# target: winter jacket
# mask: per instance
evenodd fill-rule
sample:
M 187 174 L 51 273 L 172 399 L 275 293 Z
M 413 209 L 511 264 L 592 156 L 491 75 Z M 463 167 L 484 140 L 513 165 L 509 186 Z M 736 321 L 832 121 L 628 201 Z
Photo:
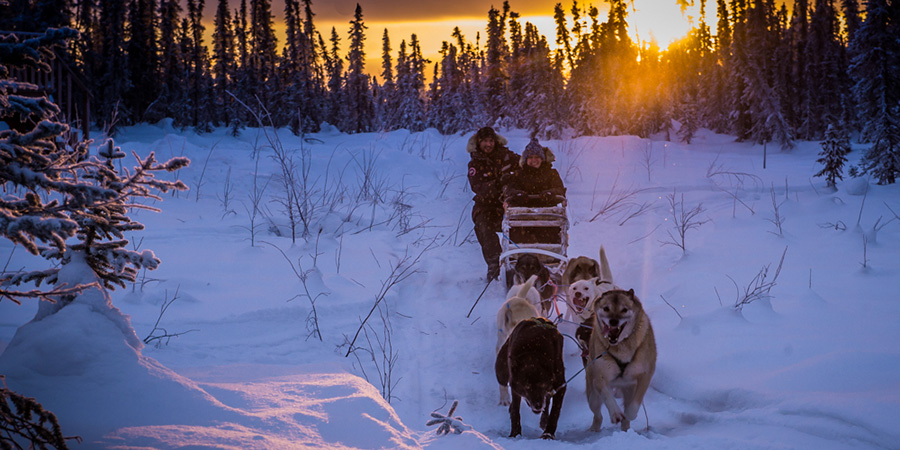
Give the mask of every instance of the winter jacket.
M 516 206 L 551 206 L 558 203 L 558 197 L 565 197 L 566 190 L 559 174 L 552 166 L 552 162 L 555 158 L 549 149 L 544 148 L 545 156 L 540 167 L 534 168 L 526 164 L 523 157 L 520 161 L 520 168 L 514 176 L 509 179 L 504 198 L 509 204 Z
M 496 134 L 494 150 L 490 153 L 485 153 L 480 150 L 474 136 L 468 141 L 467 148 L 471 158 L 468 167 L 468 178 L 470 186 L 474 194 L 474 202 L 478 204 L 502 207 L 501 197 L 503 187 L 516 172 L 518 168 L 519 156 L 506 147 L 507 139 Z

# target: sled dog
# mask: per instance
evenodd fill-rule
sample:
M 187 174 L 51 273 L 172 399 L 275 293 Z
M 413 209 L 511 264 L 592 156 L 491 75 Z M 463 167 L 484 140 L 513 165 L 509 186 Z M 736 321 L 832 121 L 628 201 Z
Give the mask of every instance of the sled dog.
M 525 399 L 526 403 L 535 414 L 540 414 L 540 426 L 543 430 L 542 439 L 554 439 L 562 404 L 566 389 L 565 370 L 563 359 L 563 338 L 553 323 L 543 318 L 532 318 L 520 322 L 513 331 L 498 353 L 495 364 L 495 372 L 498 383 L 502 386 L 509 385 L 512 392 L 512 401 L 509 406 L 509 412 L 511 425 L 510 438 L 522 434 L 520 411 L 521 399 Z
M 560 281 L 563 286 L 568 286 L 575 281 L 591 279 L 600 276 L 600 266 L 598 262 L 586 256 L 580 256 L 570 259 L 567 263 Z
M 594 317 L 592 323 L 593 331 L 590 338 L 589 357 L 585 372 L 587 398 L 593 417 L 590 431 L 600 431 L 602 423 L 601 405 L 606 405 L 612 424 L 619 424 L 625 432 L 636 417 L 655 370 L 657 352 L 654 335 L 650 321 L 633 290 L 616 289 L 604 293 L 590 306 Z M 620 409 L 615 397 L 617 393 L 622 394 L 624 410 Z
M 554 286 L 549 283 L 551 276 L 550 270 L 544 265 L 536 255 L 526 253 L 519 256 L 514 266 L 514 275 L 513 279 L 515 284 L 521 284 L 532 275 L 538 276 L 535 286 L 539 293 L 541 301 L 539 309 L 544 317 L 549 317 L 550 306 L 550 300 L 555 291 Z
M 507 301 L 515 297 L 521 297 L 526 299 L 534 308 L 540 312 L 542 299 L 538 290 L 533 285 L 528 289 L 523 289 L 523 288 L 527 282 L 527 279 L 525 283 L 513 285 L 508 291 L 506 297 Z M 515 325 L 514 323 L 507 331 L 510 332 Z M 497 346 L 503 345 L 501 341 Z M 503 338 L 508 337 L 508 334 Z M 535 282 L 537 282 L 536 278 Z
M 498 337 L 496 349 L 498 355 L 502 347 L 518 323 L 530 318 L 539 317 L 540 315 L 532 300 L 536 298 L 538 305 L 540 302 L 539 296 L 533 286 L 537 276 L 533 274 L 523 285 L 513 286 L 513 289 L 519 288 L 515 294 L 504 302 L 499 309 L 497 315 L 497 329 Z M 505 406 L 510 404 L 510 399 L 506 384 L 500 384 L 500 404 Z M 533 297 L 531 300 L 527 297 L 530 295 Z
M 599 276 L 591 279 L 575 281 L 568 286 L 566 297 L 567 309 L 566 320 L 576 325 L 575 338 L 579 345 L 583 364 L 587 364 L 588 358 L 588 350 L 592 327 L 591 323 L 592 319 L 591 304 L 605 292 L 615 289 L 620 289 L 614 283 L 610 265 L 604 248 L 601 244 L 599 252 Z

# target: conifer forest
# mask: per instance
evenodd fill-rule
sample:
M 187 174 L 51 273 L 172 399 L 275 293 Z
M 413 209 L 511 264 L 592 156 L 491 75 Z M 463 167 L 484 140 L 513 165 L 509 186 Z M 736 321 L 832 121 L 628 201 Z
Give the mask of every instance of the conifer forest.
M 445 134 L 467 133 L 486 125 L 525 129 L 544 139 L 569 135 L 647 135 L 664 132 L 667 138 L 689 143 L 700 127 L 735 136 L 739 140 L 790 149 L 796 140 L 830 140 L 871 144 L 860 166 L 851 168 L 851 175 L 868 173 L 881 183 L 893 183 L 900 169 L 900 7 L 895 0 L 766 0 L 697 0 L 703 12 L 714 7 L 718 19 L 713 30 L 701 13 L 694 29 L 666 49 L 628 36 L 629 0 L 608 0 L 608 15 L 588 2 L 554 5 L 555 36 L 542 36 L 531 22 L 523 22 L 510 1 L 487 11 L 483 34 L 465 36 L 457 29 L 443 43 L 436 61 L 426 59 L 417 36 L 391 36 L 389 30 L 368 30 L 359 4 L 345 29 L 318 29 L 312 0 L 286 0 L 283 12 L 273 11 L 271 0 L 242 0 L 235 9 L 225 0 L 216 1 L 211 43 L 202 19 L 206 1 L 154 0 L 6 0 L 0 8 L 0 31 L 25 33 L 67 27 L 79 32 L 55 53 L 82 74 L 91 92 L 91 125 L 112 132 L 119 126 L 171 118 L 175 124 L 202 132 L 227 125 L 237 134 L 246 126 L 289 127 L 296 135 L 317 131 L 326 123 L 345 133 L 434 128 Z M 366 67 L 365 40 L 381 38 L 381 67 Z M 286 38 L 281 42 L 275 34 L 275 21 L 283 21 Z

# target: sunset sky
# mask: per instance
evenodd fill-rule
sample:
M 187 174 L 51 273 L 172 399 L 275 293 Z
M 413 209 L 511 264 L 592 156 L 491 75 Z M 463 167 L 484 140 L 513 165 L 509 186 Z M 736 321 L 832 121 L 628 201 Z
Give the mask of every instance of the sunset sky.
M 357 3 L 361 4 L 364 22 L 368 28 L 366 35 L 367 70 L 375 74 L 380 70 L 381 42 L 383 31 L 387 27 L 394 59 L 402 39 L 408 42 L 412 33 L 417 35 L 424 55 L 435 63 L 443 41 L 450 41 L 452 30 L 458 26 L 468 41 L 473 42 L 480 31 L 483 47 L 488 12 L 492 6 L 498 9 L 502 8 L 503 0 L 314 0 L 312 4 L 315 25 L 326 40 L 330 37 L 331 30 L 334 26 L 341 38 L 342 51 L 346 51 L 348 31 Z M 635 0 L 629 4 L 628 19 L 632 32 L 632 37 L 639 36 L 642 41 L 654 39 L 663 49 L 672 41 L 685 35 L 699 14 L 699 0 L 682 13 L 678 0 Z M 510 8 L 521 15 L 520 23 L 531 22 L 546 36 L 551 47 L 555 47 L 555 26 L 552 16 L 556 2 L 551 0 L 511 0 Z M 282 20 L 284 12 L 284 0 L 272 0 L 272 9 L 279 35 L 279 51 L 284 42 Z M 591 3 L 579 0 L 579 6 L 592 4 L 600 8 L 600 19 L 604 22 L 608 11 L 608 2 L 601 0 Z M 707 22 L 715 29 L 715 1 L 707 0 Z M 206 32 L 211 35 L 212 27 L 211 20 L 215 10 L 215 2 L 207 2 L 205 11 L 210 21 Z M 562 5 L 570 21 L 572 1 L 562 1 Z M 229 0 L 237 7 L 239 0 Z

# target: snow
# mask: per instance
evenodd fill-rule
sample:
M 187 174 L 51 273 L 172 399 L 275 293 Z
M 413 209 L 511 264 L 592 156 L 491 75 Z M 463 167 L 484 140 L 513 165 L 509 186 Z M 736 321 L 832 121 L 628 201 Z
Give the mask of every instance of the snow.
M 317 208 L 310 222 L 311 235 L 292 244 L 280 205 L 279 169 L 264 135 L 251 129 L 234 139 L 225 128 L 202 136 L 161 123 L 123 128 L 115 144 L 142 157 L 156 151 L 159 160 L 187 155 L 193 164 L 173 174 L 192 188 L 187 194 L 163 194 L 159 212 L 131 212 L 147 229 L 128 236 L 130 249 L 160 257 L 159 270 L 140 273 L 137 284 L 107 294 L 92 289 L 68 305 L 0 302 L 0 371 L 8 388 L 35 398 L 58 416 L 65 436 L 81 435 L 83 443 L 69 442 L 71 448 L 150 449 L 271 449 L 275 448 L 402 449 L 547 449 L 598 446 L 643 449 L 791 449 L 898 448 L 900 409 L 900 308 L 894 294 L 900 283 L 900 222 L 890 210 L 900 211 L 900 185 L 881 186 L 847 176 L 831 191 L 817 173 L 818 142 L 802 143 L 787 153 L 769 149 L 763 170 L 763 148 L 700 129 L 690 145 L 629 136 L 543 141 L 559 157 L 555 164 L 569 189 L 569 256 L 596 256 L 604 244 L 617 285 L 636 290 L 652 321 L 659 351 L 657 368 L 641 412 L 627 433 L 605 421 L 602 432 L 592 434 L 579 355 L 572 340 L 566 339 L 566 374 L 571 378 L 554 442 L 541 441 L 537 417 L 523 408 L 523 436 L 509 439 L 509 412 L 500 406 L 493 372 L 496 310 L 505 298 L 506 287 L 493 282 L 467 319 L 466 314 L 484 286 L 485 266 L 471 230 L 471 195 L 465 179 L 467 135 L 444 137 L 433 131 L 346 135 L 331 131 L 301 139 L 278 130 L 285 150 L 310 149 L 310 182 L 346 191 L 346 200 Z M 701 206 L 700 227 L 687 231 L 684 250 L 665 243 L 674 232 L 668 195 L 689 207 Z M 733 303 L 765 267 L 770 282 L 783 253 L 785 261 L 770 295 L 736 310 Z M 251 246 L 250 202 L 256 153 L 260 153 L 258 187 L 265 185 L 264 218 L 257 218 L 255 246 Z M 44 268 L 43 261 L 0 240 L 0 256 L 8 270 Z M 472 429 L 438 436 L 431 412 L 445 417 L 455 399 L 460 403 L 452 415 Z M 379 205 L 357 197 L 369 164 L 370 185 L 386 199 Z M 347 343 L 380 299 L 356 345 L 374 350 L 347 355 Z M 529 140 L 525 130 L 499 130 L 519 153 Z M 73 263 L 59 279 L 87 279 L 82 266 Z M 394 269 L 406 269 L 406 277 L 384 288 Z M 321 338 L 310 327 L 312 297 Z M 855 145 L 849 164 L 858 161 L 865 146 Z M 387 364 L 381 345 L 396 359 Z M 142 345 L 142 338 L 169 335 Z

